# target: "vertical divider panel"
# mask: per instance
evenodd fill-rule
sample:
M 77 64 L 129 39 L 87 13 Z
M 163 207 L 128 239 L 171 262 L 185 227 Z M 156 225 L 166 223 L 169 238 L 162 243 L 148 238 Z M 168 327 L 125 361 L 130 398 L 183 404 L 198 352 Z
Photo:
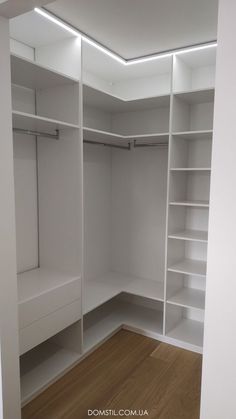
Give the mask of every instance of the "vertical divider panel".
M 82 131 L 82 94 L 81 71 L 81 37 L 63 41 L 61 51 L 59 43 L 50 45 L 36 52 L 36 57 L 46 65 L 48 56 L 50 65 L 65 71 L 69 65 L 70 57 L 73 76 L 79 81 L 72 84 L 43 90 L 37 93 L 37 109 L 39 113 L 51 114 L 59 119 L 78 125 L 78 128 L 64 129 L 59 131 L 59 140 L 41 138 L 38 142 L 38 166 L 39 200 L 39 231 L 40 253 L 40 266 L 54 269 L 71 274 L 77 277 L 82 277 L 83 268 L 83 169 L 82 162 L 83 158 Z M 75 324 L 54 339 L 62 346 L 77 348 L 77 352 L 82 352 L 82 325 Z M 82 278 L 81 279 L 81 299 L 82 297 Z M 62 67 L 66 60 L 66 69 Z
M 168 169 L 167 180 L 167 190 L 166 213 L 166 224 L 165 247 L 165 265 L 164 288 L 164 302 L 163 325 L 163 334 L 165 337 L 166 333 L 166 316 L 167 306 L 166 308 L 167 302 L 167 275 L 168 253 L 168 241 L 169 219 L 169 199 L 170 199 L 169 195 L 170 179 L 171 157 L 172 135 L 173 112 L 173 93 L 174 71 L 174 63 L 175 57 L 173 54 L 172 61 L 171 81 L 170 90 L 170 103 L 169 126 L 169 136 L 168 159 L 168 166 L 167 171 Z

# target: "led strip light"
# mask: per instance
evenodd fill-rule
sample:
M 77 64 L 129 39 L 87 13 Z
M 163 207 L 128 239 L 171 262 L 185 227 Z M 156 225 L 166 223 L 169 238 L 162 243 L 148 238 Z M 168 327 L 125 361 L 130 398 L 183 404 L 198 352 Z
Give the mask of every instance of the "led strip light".
M 121 64 L 127 66 L 156 60 L 171 56 L 174 54 L 182 54 L 194 51 L 212 48 L 217 46 L 217 42 L 213 42 L 205 44 L 188 47 L 174 50 L 163 53 L 160 53 L 138 58 L 134 59 L 126 60 L 117 54 L 113 52 L 99 43 L 95 41 L 86 35 L 77 30 L 53 15 L 40 8 L 35 8 L 34 11 L 50 21 L 54 23 L 67 31 L 73 35 L 78 37 L 79 35 L 87 44 L 91 45 L 105 54 L 109 56 Z

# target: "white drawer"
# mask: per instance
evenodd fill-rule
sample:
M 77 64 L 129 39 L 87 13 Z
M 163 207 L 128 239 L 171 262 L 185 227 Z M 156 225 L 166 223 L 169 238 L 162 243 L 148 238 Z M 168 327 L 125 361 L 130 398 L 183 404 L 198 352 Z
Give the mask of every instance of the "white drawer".
M 81 317 L 81 300 L 79 299 L 68 305 L 67 305 L 31 324 L 24 328 L 19 330 L 19 334 L 20 354 L 21 355 L 53 336 L 70 325 L 78 321 Z
M 36 321 L 77 300 L 81 298 L 81 282 L 80 278 L 66 278 L 65 275 L 55 272 L 39 269 L 30 271 L 18 276 L 18 286 L 20 298 L 18 304 L 19 326 L 20 329 L 24 328 Z

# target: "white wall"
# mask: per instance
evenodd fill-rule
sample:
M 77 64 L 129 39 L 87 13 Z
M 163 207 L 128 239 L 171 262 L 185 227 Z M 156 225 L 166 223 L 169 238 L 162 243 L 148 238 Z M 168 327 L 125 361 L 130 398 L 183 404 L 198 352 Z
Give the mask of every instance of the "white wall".
M 236 226 L 236 129 L 235 119 L 236 99 L 236 63 L 235 48 L 236 28 L 235 24 L 236 18 L 236 0 L 220 0 L 218 36 L 218 50 L 216 76 L 216 90 L 214 128 L 210 214 L 206 304 L 203 374 L 202 383 L 202 394 L 201 419 L 236 419 L 236 413 L 236 306 L 235 302 L 236 288 L 236 248 L 235 244 Z
M 166 216 L 167 170 L 167 159 L 168 155 L 167 148 L 149 147 L 146 148 L 136 149 L 130 151 L 116 150 L 112 150 L 112 269 L 119 272 L 153 280 L 164 281 L 165 220 Z
M 18 358 L 18 338 L 17 315 L 17 292 L 16 269 L 15 215 L 14 212 L 14 191 L 13 168 L 13 155 L 12 132 L 10 71 L 10 61 L 9 34 L 8 21 L 0 16 L 0 57 L 1 79 L 0 92 L 0 123 L 1 129 L 0 140 L 0 189 L 1 193 L 0 244 L 0 334 L 1 356 L 2 380 L 3 408 L 3 415 L 4 419 L 20 419 L 19 365 Z

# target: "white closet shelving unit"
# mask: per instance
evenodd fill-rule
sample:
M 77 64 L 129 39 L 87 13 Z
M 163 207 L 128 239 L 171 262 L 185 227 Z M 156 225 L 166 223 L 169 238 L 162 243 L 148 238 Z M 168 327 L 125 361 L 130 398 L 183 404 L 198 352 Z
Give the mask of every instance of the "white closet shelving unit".
M 16 41 L 11 42 L 12 117 L 14 137 L 14 166 L 15 182 L 18 298 L 21 387 L 22 402 L 24 403 L 50 383 L 81 357 L 82 351 L 82 218 L 82 152 L 81 107 L 81 40 L 69 37 L 61 30 L 60 34 L 52 30 L 50 42 L 46 45 L 39 45 L 43 20 L 33 12 L 11 20 L 11 30 L 21 34 L 21 26 L 25 27 L 24 35 L 30 40 L 26 44 L 30 45 L 31 41 L 29 21 L 33 19 L 35 34 L 38 44 L 31 47 Z M 69 72 L 65 67 L 65 61 L 69 67 Z
M 83 48 L 83 89 L 84 145 L 84 187 L 85 247 L 83 310 L 84 316 L 84 349 L 90 350 L 121 327 L 125 327 L 155 337 L 163 335 L 164 279 L 164 256 L 167 166 L 171 89 L 172 57 L 137 67 L 127 68 L 84 43 Z M 95 62 L 98 63 L 95 74 Z
M 174 56 L 173 75 L 173 85 L 170 136 L 170 140 L 167 211 L 167 239 L 166 269 L 165 332 L 166 336 L 181 344 L 186 344 L 196 350 L 202 348 L 203 341 L 205 291 L 205 285 L 207 261 L 208 217 L 210 184 L 214 91 L 215 55 L 215 48 L 198 50 Z
M 77 38 L 33 12 L 11 20 L 11 55 L 16 213 L 19 324 L 22 402 L 28 401 L 118 330 L 124 328 L 201 353 L 203 340 L 205 287 L 207 259 L 208 222 L 214 92 L 215 48 L 185 52 L 140 64 L 125 66 Z M 50 36 L 47 45 L 41 45 L 41 36 L 47 25 Z M 30 30 L 33 24 L 35 34 L 33 42 Z

